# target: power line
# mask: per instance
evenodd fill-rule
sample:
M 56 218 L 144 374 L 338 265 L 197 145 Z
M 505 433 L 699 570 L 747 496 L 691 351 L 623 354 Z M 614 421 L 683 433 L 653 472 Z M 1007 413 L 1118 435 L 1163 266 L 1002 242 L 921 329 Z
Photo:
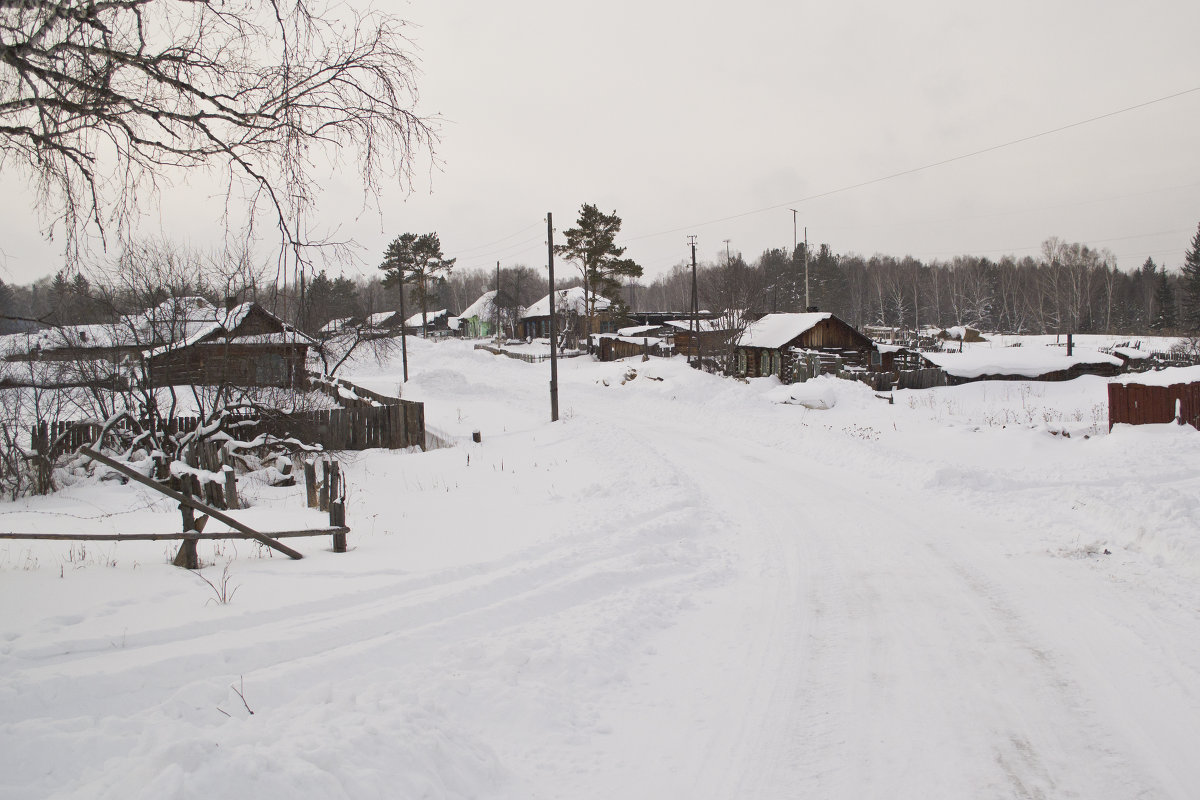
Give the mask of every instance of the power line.
M 457 254 L 465 254 L 484 249 L 520 235 L 535 228 L 540 228 L 541 223 L 535 223 L 515 232 L 488 243 L 471 247 L 456 249 Z
M 1016 139 L 893 173 L 774 205 L 710 220 L 652 233 L 629 237 L 624 241 L 633 241 L 660 236 L 785 208 L 793 205 L 850 191 L 999 150 L 1116 116 L 1200 91 L 1200 85 L 1171 94 Z

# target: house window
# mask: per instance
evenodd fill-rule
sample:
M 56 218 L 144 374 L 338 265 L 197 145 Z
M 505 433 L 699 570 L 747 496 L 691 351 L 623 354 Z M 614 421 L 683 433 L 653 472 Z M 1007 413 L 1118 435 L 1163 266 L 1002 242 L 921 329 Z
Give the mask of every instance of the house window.
M 274 353 L 265 353 L 257 359 L 256 384 L 261 385 L 286 386 L 288 382 L 287 363 L 282 355 Z
M 739 348 L 737 351 L 737 374 L 743 376 L 747 374 L 747 363 L 746 350 Z

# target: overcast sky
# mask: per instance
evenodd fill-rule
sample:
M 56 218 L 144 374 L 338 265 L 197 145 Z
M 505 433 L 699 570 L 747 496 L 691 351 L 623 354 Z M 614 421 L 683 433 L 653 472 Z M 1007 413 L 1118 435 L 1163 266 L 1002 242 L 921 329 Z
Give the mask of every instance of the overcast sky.
M 697 235 L 700 260 L 712 260 L 729 248 L 751 260 L 770 247 L 792 246 L 794 208 L 812 244 L 828 243 L 835 252 L 949 259 L 958 254 L 1034 256 L 1048 236 L 1110 249 L 1127 271 L 1146 259 L 1177 268 L 1200 219 L 1200 6 L 1195 0 L 954 2 L 708 2 L 513 0 L 503 3 L 456 0 L 380 0 L 375 5 L 410 21 L 422 69 L 419 111 L 444 118 L 435 171 L 422 158 L 413 192 L 389 191 L 380 213 L 360 213 L 356 187 L 330 175 L 321 223 L 361 242 L 364 263 L 347 271 L 369 274 L 389 239 L 405 231 L 437 231 L 461 269 L 545 264 L 545 212 L 550 211 L 559 232 L 570 226 L 585 201 L 623 217 L 623 242 L 651 279 L 688 257 L 687 234 Z M 5 176 L 0 278 L 23 284 L 61 265 L 60 247 L 37 237 L 38 223 L 10 176 Z M 199 246 L 218 237 L 218 222 L 188 187 L 179 187 L 143 227 Z M 1025 141 L 1019 140 L 1174 95 L 1169 99 Z M 876 180 L 1008 143 L 1012 145 L 885 180 Z

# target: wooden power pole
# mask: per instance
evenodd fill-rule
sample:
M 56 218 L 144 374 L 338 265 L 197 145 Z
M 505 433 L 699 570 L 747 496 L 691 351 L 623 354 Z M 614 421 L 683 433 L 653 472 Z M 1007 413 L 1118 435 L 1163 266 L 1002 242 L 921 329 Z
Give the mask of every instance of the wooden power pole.
M 552 213 L 547 212 L 547 232 L 549 279 L 549 305 L 550 319 L 549 323 L 551 376 L 550 381 L 551 416 L 552 422 L 559 420 L 557 374 L 556 320 L 555 307 L 554 255 Z

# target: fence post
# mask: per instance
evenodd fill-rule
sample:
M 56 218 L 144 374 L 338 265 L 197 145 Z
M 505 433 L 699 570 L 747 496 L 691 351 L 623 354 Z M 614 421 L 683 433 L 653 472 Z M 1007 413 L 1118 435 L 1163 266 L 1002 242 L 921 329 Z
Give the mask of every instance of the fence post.
M 322 468 L 321 480 L 318 492 L 318 510 L 323 511 L 328 511 L 328 506 L 330 498 L 329 490 L 330 488 L 330 477 L 329 462 L 323 458 L 320 463 Z
M 240 505 L 237 494 L 236 474 L 234 468 L 226 464 L 222 469 L 225 485 L 225 496 L 226 508 L 232 510 L 240 509 Z
M 316 485 L 316 475 L 315 464 L 313 461 L 305 460 L 304 465 L 304 472 L 307 495 L 307 503 L 309 508 L 318 508 L 318 499 Z
M 193 570 L 200 569 L 200 562 L 198 556 L 196 538 L 185 538 L 174 560 L 173 565 Z M 182 503 L 179 507 L 181 512 L 184 533 L 194 532 L 199 533 L 207 520 L 205 516 L 198 525 L 192 506 Z M 192 482 L 197 479 L 191 474 L 183 474 L 180 481 L 180 493 L 186 496 L 192 496 Z

